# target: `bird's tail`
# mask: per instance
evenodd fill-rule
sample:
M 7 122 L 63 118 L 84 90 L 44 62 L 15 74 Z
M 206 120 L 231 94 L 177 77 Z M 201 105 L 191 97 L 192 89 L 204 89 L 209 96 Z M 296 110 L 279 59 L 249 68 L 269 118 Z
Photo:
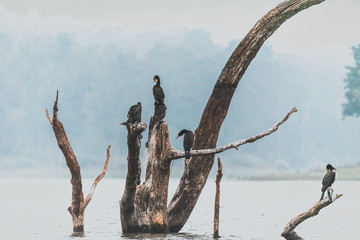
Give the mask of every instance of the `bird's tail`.
M 190 150 L 185 150 L 185 159 L 190 159 Z
M 320 201 L 323 200 L 324 195 L 325 191 L 323 191 L 321 196 Z

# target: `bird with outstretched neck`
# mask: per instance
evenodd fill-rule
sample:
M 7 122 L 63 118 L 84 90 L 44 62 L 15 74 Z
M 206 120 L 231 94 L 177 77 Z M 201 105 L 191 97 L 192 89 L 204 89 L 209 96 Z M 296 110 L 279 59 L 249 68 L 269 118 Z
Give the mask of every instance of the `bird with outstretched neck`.
M 183 145 L 185 152 L 185 159 L 190 159 L 190 151 L 193 146 L 194 140 L 194 133 L 192 131 L 185 129 L 184 129 L 179 132 L 177 137 L 175 138 L 178 138 L 184 134 Z
M 153 90 L 153 94 L 155 102 L 154 103 L 155 108 L 154 115 L 156 119 L 156 127 L 158 130 L 166 114 L 166 106 L 164 102 L 165 95 L 161 86 L 160 85 L 160 77 L 157 75 L 155 75 L 153 79 L 156 84 L 154 85 Z
M 141 114 L 142 110 L 141 103 L 139 102 L 135 105 L 131 106 L 128 112 L 127 116 L 128 120 L 122 123 L 120 124 L 122 125 L 127 125 L 129 123 L 141 122 Z
M 322 185 L 323 185 L 321 190 L 322 192 L 321 199 L 319 200 L 323 200 L 325 192 L 328 188 L 331 188 L 331 187 L 335 181 L 336 177 L 336 170 L 331 164 L 327 164 L 326 168 L 327 172 L 324 177 L 322 181 Z M 330 190 L 333 191 L 332 189 Z

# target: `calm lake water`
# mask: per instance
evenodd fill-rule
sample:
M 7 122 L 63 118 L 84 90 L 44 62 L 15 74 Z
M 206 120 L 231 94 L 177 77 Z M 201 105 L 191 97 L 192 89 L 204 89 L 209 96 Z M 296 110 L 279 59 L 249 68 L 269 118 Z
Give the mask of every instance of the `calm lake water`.
M 221 183 L 220 220 L 220 234 L 223 239 L 264 240 L 283 239 L 280 235 L 287 222 L 300 213 L 308 210 L 320 197 L 321 182 L 309 181 L 288 181 L 260 182 L 234 181 L 223 179 Z M 27 239 L 47 240 L 58 239 L 70 240 L 78 239 L 71 236 L 72 230 L 72 221 L 67 209 L 71 201 L 71 185 L 68 179 L 0 179 L 0 211 L 1 215 L 0 234 L 0 239 L 29 240 Z M 113 240 L 126 239 L 211 239 L 213 230 L 213 215 L 215 192 L 215 183 L 213 179 L 209 179 L 195 209 L 187 223 L 179 234 L 159 235 L 122 235 L 119 214 L 119 201 L 123 193 L 124 179 L 108 179 L 104 178 L 98 185 L 92 200 L 86 210 L 85 215 L 85 233 L 84 240 L 99 239 Z M 338 240 L 348 240 L 359 239 L 360 233 L 360 182 L 338 181 L 334 187 L 335 192 L 344 193 L 343 197 L 321 211 L 319 215 L 307 220 L 296 228 L 296 232 L 305 239 Z M 91 185 L 93 180 L 85 179 L 83 184 L 85 196 Z M 170 180 L 170 197 L 175 190 L 178 180 Z

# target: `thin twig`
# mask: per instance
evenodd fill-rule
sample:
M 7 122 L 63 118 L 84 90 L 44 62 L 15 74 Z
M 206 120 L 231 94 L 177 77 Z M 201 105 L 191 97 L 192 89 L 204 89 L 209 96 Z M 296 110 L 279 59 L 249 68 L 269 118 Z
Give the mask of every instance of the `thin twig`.
M 53 126 L 53 123 L 49 115 L 48 110 L 46 107 L 46 116 L 51 126 Z

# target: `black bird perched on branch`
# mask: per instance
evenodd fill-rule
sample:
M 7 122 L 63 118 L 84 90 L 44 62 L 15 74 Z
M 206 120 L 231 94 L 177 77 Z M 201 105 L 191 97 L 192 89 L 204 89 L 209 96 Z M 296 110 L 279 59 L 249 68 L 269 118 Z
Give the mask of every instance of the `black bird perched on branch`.
M 321 190 L 322 192 L 321 199 L 319 200 L 322 200 L 324 196 L 325 191 L 329 188 L 331 188 L 332 184 L 335 182 L 336 176 L 336 170 L 331 164 L 327 164 L 326 168 L 327 172 L 324 177 L 322 181 L 322 185 L 323 185 Z
M 179 132 L 177 137 L 175 138 L 178 138 L 184 134 L 183 145 L 185 152 L 185 159 L 190 159 L 190 150 L 193 146 L 194 140 L 194 134 L 193 132 L 189 130 L 184 129 Z
M 127 115 L 128 119 L 124 122 L 120 124 L 122 125 L 127 125 L 129 123 L 141 122 L 141 114 L 142 110 L 141 103 L 139 102 L 135 105 L 131 106 L 129 110 Z
M 153 94 L 155 102 L 154 104 L 155 108 L 154 115 L 155 115 L 157 124 L 156 123 L 156 127 L 158 130 L 160 126 L 162 122 L 162 121 L 166 114 L 166 110 L 167 108 L 164 102 L 165 95 L 160 85 L 160 77 L 157 75 L 155 75 L 153 79 L 156 84 L 153 88 Z
M 155 103 L 162 104 L 160 103 L 164 103 L 164 101 L 165 95 L 161 86 L 160 85 L 160 77 L 157 75 L 155 75 L 153 79 L 155 80 L 153 81 L 157 83 L 156 84 L 153 88 L 153 94 L 155 101 Z

